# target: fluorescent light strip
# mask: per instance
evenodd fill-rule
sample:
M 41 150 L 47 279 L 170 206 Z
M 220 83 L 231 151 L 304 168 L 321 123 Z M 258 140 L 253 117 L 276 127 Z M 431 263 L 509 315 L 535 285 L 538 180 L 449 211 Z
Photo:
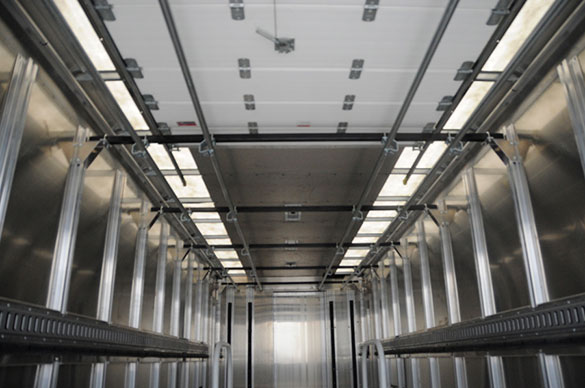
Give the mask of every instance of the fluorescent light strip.
M 378 237 L 368 236 L 360 236 L 359 234 L 351 241 L 354 243 L 374 243 L 378 240 L 379 236 Z
M 163 170 L 167 170 L 174 169 L 174 167 L 166 149 L 164 145 L 158 144 L 151 144 L 148 148 L 148 152 L 156 164 L 159 169 Z
M 554 2 L 554 0 L 528 0 L 524 5 L 490 56 L 482 70 L 500 72 L 504 70 Z M 481 81 L 474 81 L 444 126 L 445 129 L 461 130 L 492 87 L 495 82 Z M 401 184 L 405 175 L 399 174 L 390 174 L 379 196 L 411 196 L 425 177 L 424 175 L 412 175 L 406 185 Z M 372 211 L 368 213 L 368 217 L 362 224 L 353 242 L 376 242 L 378 237 L 364 237 L 359 234 L 383 233 L 390 222 L 382 222 L 372 221 L 372 217 L 388 216 L 395 217 L 397 212 Z M 422 169 L 427 168 L 432 168 L 445 150 L 446 144 L 439 142 L 435 142 L 430 145 L 417 166 Z M 404 148 L 394 168 L 410 168 L 413 164 L 420 151 L 413 148 Z M 338 269 L 335 273 L 351 273 L 351 270 L 342 270 Z M 350 261 L 343 259 L 342 264 Z M 359 260 L 352 260 L 358 264 Z
M 426 176 L 424 175 L 412 175 L 406 185 L 403 184 L 404 174 L 390 174 L 387 179 L 382 189 L 379 194 L 379 196 L 408 196 L 412 195 Z
M 422 157 L 417 166 L 417 168 L 425 169 L 429 169 L 433 167 L 439 159 L 444 152 L 447 146 L 445 142 L 434 142 L 430 144 L 425 153 Z
M 346 252 L 345 257 L 348 258 L 348 257 L 355 258 L 362 258 L 366 256 L 369 251 L 369 248 L 348 248 Z
M 107 81 L 106 84 L 108 88 L 119 105 L 127 119 L 135 130 L 148 130 L 149 128 L 136 104 L 125 85 L 123 81 Z
M 415 149 L 413 148 L 415 147 L 405 147 L 402 151 L 401 155 L 400 156 L 395 164 L 394 168 L 410 168 L 413 164 L 417 157 L 420 151 Z
M 241 268 L 242 266 L 241 262 L 238 260 L 220 260 L 222 264 L 225 268 Z
M 496 71 L 500 72 L 505 69 L 545 14 L 551 7 L 555 0 L 527 0 L 493 51 L 482 69 L 484 71 Z
M 238 255 L 236 251 L 234 249 L 231 249 L 227 250 L 216 250 L 214 251 L 216 256 L 221 260 L 222 259 L 238 259 Z
M 173 150 L 172 152 L 177 162 L 178 166 L 182 169 L 197 169 L 197 166 L 192 154 L 188 148 L 184 147 L 177 150 Z
M 481 81 L 474 81 L 471 85 L 443 127 L 448 130 L 461 130 L 465 124 L 484 98 L 495 82 Z
M 341 266 L 356 266 L 360 264 L 362 260 L 363 259 L 356 259 L 350 258 L 352 259 L 343 259 L 340 263 Z
M 81 6 L 77 0 L 54 0 L 55 4 L 92 62 L 95 67 L 98 71 L 115 71 L 116 69 L 110 57 L 106 51 L 98 36 Z
M 212 238 L 206 239 L 209 245 L 232 245 L 232 243 L 231 239 L 227 236 L 224 238 Z
M 382 234 L 390 223 L 391 222 L 385 221 L 369 221 L 366 219 L 362 224 L 359 230 L 358 231 L 358 235 L 361 234 Z
M 227 232 L 223 223 L 197 223 L 196 221 L 196 225 L 199 230 L 204 237 L 210 235 L 227 235 Z
M 209 198 L 209 193 L 206 187 L 202 177 L 199 175 L 193 175 L 189 176 L 184 177 L 187 184 L 188 185 L 184 186 L 179 176 L 167 176 L 166 178 L 169 184 L 175 193 L 179 197 L 188 197 L 205 198 Z

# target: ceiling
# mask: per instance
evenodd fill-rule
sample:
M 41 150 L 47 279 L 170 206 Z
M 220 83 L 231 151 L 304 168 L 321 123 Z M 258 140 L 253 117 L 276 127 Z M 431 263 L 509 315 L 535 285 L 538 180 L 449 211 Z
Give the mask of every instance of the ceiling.
M 337 132 L 338 122 L 348 122 L 347 132 L 385 132 L 391 127 L 446 6 L 447 0 L 381 0 L 374 22 L 362 22 L 364 0 L 315 1 L 303 0 L 276 0 L 278 35 L 295 39 L 295 51 L 288 54 L 277 54 L 272 43 L 254 32 L 258 26 L 273 33 L 274 11 L 272 0 L 244 0 L 245 20 L 232 20 L 228 1 L 171 0 L 172 11 L 211 133 L 248 133 L 248 122 L 257 122 L 259 133 Z M 321 144 L 217 146 L 217 155 L 228 190 L 236 206 L 300 204 L 305 205 L 355 205 L 380 153 L 380 144 Z M 143 70 L 144 78 L 135 80 L 143 94 L 152 94 L 161 109 L 152 112 L 157 121 L 168 123 L 173 133 L 200 133 L 199 126 L 179 126 L 178 122 L 197 121 L 157 0 L 110 0 L 117 21 L 107 22 L 107 26 L 123 57 L 136 59 Z M 436 108 L 442 97 L 456 93 L 460 83 L 452 79 L 463 61 L 475 60 L 494 30 L 485 23 L 498 0 L 461 0 L 400 130 L 404 132 L 420 132 L 427 123 L 437 121 L 441 114 Z M 299 222 L 285 222 L 283 213 L 242 213 L 238 217 L 248 243 L 321 242 L 338 242 L 350 221 L 351 213 L 324 213 L 303 213 Z M 283 265 L 290 261 L 300 265 L 328 265 L 336 249 L 264 250 L 251 251 L 256 266 Z M 209 161 L 194 149 L 193 154 L 211 196 L 217 207 L 226 205 Z M 388 158 L 366 204 L 374 202 L 396 159 Z M 240 78 L 238 58 L 249 58 L 251 66 L 251 79 Z M 364 67 L 359 79 L 348 78 L 353 59 L 364 59 Z M 345 95 L 356 95 L 353 110 L 341 110 Z M 247 93 L 255 97 L 256 110 L 246 110 L 243 98 Z M 290 271 L 260 271 L 261 276 L 290 276 Z M 234 244 L 239 242 L 232 224 L 225 224 Z M 293 271 L 296 275 L 318 275 L 324 271 Z

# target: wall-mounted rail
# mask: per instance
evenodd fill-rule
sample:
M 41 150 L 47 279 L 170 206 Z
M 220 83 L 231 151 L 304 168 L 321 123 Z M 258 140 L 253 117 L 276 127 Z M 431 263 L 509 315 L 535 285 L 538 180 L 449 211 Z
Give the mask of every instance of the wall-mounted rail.
M 56 353 L 73 351 L 101 355 L 105 356 L 110 355 L 162 357 L 208 358 L 208 348 L 206 344 L 199 342 L 193 342 L 160 334 L 149 333 L 126 327 L 118 326 L 101 321 L 72 314 L 65 314 L 45 308 L 5 299 L 0 299 L 0 353 L 9 350 L 48 350 Z

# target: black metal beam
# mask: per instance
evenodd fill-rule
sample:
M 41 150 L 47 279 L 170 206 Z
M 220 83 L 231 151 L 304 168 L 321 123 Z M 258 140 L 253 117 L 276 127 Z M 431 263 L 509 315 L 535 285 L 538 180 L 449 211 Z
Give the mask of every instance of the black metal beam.
M 307 249 L 330 248 L 337 248 L 337 243 L 333 242 L 319 242 L 317 243 L 267 243 L 249 244 L 249 249 Z M 372 243 L 345 243 L 342 248 L 371 248 Z M 243 249 L 243 244 L 229 244 L 227 245 L 211 245 L 212 248 L 217 249 Z M 200 249 L 205 249 L 206 245 L 196 245 L 185 243 L 183 248 Z M 385 242 L 378 245 L 381 247 L 390 247 L 395 245 L 399 245 L 399 242 Z
M 268 271 L 279 270 L 277 271 L 286 270 L 325 270 L 328 266 L 257 266 L 256 268 L 259 272 L 260 270 L 264 271 Z M 332 269 L 352 269 L 356 266 L 346 266 L 340 265 L 338 266 L 333 266 Z M 239 267 L 237 268 L 227 268 L 227 270 L 248 270 L 252 267 Z M 204 267 L 204 270 L 223 270 L 223 267 Z
M 535 308 L 524 308 L 494 315 L 486 318 L 469 321 L 385 340 L 383 342 L 385 354 L 408 354 L 458 352 L 473 351 L 490 351 L 508 348 L 516 348 L 529 349 L 568 343 L 575 345 L 585 343 L 585 293 L 575 296 L 543 304 Z
M 267 143 L 290 142 L 382 142 L 385 135 L 384 133 L 273 133 L 271 134 L 217 134 L 213 136 L 215 143 Z M 167 144 L 197 144 L 203 141 L 203 135 L 194 134 L 192 135 L 151 135 L 143 137 L 150 143 Z M 396 135 L 396 142 L 447 141 L 453 136 L 447 133 L 402 133 Z M 122 144 L 134 144 L 134 139 L 129 136 L 110 136 L 105 137 L 110 145 Z M 467 142 L 484 142 L 488 135 L 481 133 L 471 133 L 464 136 L 462 141 Z M 502 139 L 504 135 L 498 134 L 492 134 L 491 136 L 497 139 Z M 90 137 L 90 141 L 97 141 L 103 138 L 98 136 Z
M 123 356 L 181 358 L 208 358 L 208 347 L 205 343 L 192 342 L 174 337 L 144 332 L 134 329 L 114 325 L 101 321 L 71 314 L 65 314 L 37 306 L 0 298 L 0 353 L 4 353 L 22 351 L 27 352 L 32 350 L 45 352 L 53 354 L 71 352 L 93 354 L 103 356 Z
M 267 282 L 263 281 L 262 284 L 265 285 L 318 285 L 322 282 L 318 281 L 296 281 L 274 282 Z M 254 285 L 257 283 L 249 282 L 236 282 L 235 285 L 240 286 L 245 286 Z M 325 284 L 342 284 L 345 282 L 341 280 L 332 280 L 330 281 L 326 281 Z M 349 283 L 358 283 L 356 282 L 351 282 Z
M 318 205 L 314 206 L 310 205 L 301 205 L 297 206 L 240 206 L 236 207 L 238 213 L 256 213 L 289 212 L 352 212 L 355 208 L 351 205 Z M 207 212 L 228 213 L 229 207 L 185 207 L 186 210 L 199 213 Z M 369 205 L 361 207 L 363 211 L 387 211 L 391 210 L 400 211 L 404 207 L 396 205 L 380 206 Z M 419 205 L 413 205 L 408 207 L 407 211 L 420 211 L 428 209 L 437 209 L 437 205 L 433 204 L 421 204 Z M 182 209 L 178 207 L 152 207 L 151 211 L 156 212 L 161 211 L 164 213 L 181 213 Z

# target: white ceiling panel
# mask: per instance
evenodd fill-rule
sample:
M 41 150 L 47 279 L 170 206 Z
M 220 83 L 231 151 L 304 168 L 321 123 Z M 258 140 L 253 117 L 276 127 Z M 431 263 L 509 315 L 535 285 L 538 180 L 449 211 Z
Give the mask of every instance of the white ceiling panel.
M 193 76 L 198 92 L 201 96 L 202 101 L 208 104 L 216 102 L 235 101 L 242 102 L 243 94 L 254 94 L 256 101 L 267 100 L 280 103 L 287 102 L 318 101 L 342 103 L 345 94 L 356 94 L 356 101 L 365 102 L 401 102 L 406 94 L 415 71 L 364 71 L 360 80 L 352 80 L 348 78 L 349 70 L 319 71 L 299 69 L 295 71 L 279 70 L 252 70 L 252 79 L 240 79 L 236 68 L 229 71 L 194 71 Z M 144 79 L 138 81 L 141 91 L 152 93 L 159 102 L 174 102 L 189 101 L 189 96 L 185 90 L 183 76 L 179 70 L 149 72 Z M 436 102 L 445 92 L 442 86 L 453 78 L 452 72 L 430 72 L 420 90 L 422 100 Z M 451 89 L 458 86 L 456 82 L 452 82 Z M 165 83 L 156 81 L 165 77 Z M 287 80 L 295 79 L 288 85 Z
M 261 127 L 284 128 L 288 131 L 299 123 L 308 122 L 312 127 L 335 128 L 339 121 L 348 121 L 353 128 L 389 127 L 401 104 L 443 11 L 446 1 L 383 1 L 375 22 L 362 22 L 363 1 L 326 2 L 293 1 L 277 2 L 279 35 L 296 38 L 296 50 L 290 54 L 277 54 L 271 43 L 254 32 L 257 26 L 273 31 L 273 10 L 271 1 L 245 1 L 246 20 L 232 21 L 228 4 L 208 1 L 192 1 L 174 0 L 173 11 L 208 123 L 213 131 L 247 131 L 247 121 L 257 121 Z M 146 78 L 136 80 L 143 93 L 153 94 L 159 102 L 160 110 L 153 112 L 156 119 L 175 127 L 178 121 L 195 121 L 193 110 L 157 0 L 125 1 L 113 1 L 117 20 L 107 24 L 123 56 L 137 59 Z M 404 122 L 402 127 L 420 127 L 441 117 L 435 108 L 442 96 L 454 93 L 460 84 L 452 80 L 456 70 L 463 61 L 475 59 L 493 30 L 484 24 L 495 2 L 465 0 L 460 3 L 435 57 Z M 360 79 L 351 81 L 348 77 L 352 59 L 365 59 L 365 65 Z M 237 58 L 250 58 L 253 78 L 240 79 L 237 64 Z M 357 95 L 353 111 L 341 111 L 341 105 L 345 94 Z M 243 94 L 254 94 L 258 108 L 253 111 L 244 111 Z
M 349 121 L 351 126 L 367 126 L 371 127 L 383 125 L 387 122 L 389 128 L 401 104 L 373 103 L 355 103 L 353 111 L 341 111 L 341 103 L 319 103 L 315 102 L 285 103 L 279 103 L 258 101 L 256 110 L 250 111 L 245 110 L 243 102 L 228 102 L 220 104 L 202 104 L 206 119 L 212 130 L 219 127 L 242 127 L 247 131 L 246 125 L 250 121 L 256 121 L 260 127 L 288 127 L 308 123 L 312 126 L 336 127 L 339 121 Z M 158 121 L 164 121 L 173 127 L 177 121 L 193 121 L 195 116 L 190 102 L 170 104 L 159 103 L 161 109 L 152 113 Z M 417 118 L 416 123 L 404 123 L 405 127 L 422 126 L 427 122 L 435 119 L 434 103 L 432 104 L 413 104 L 411 108 Z

